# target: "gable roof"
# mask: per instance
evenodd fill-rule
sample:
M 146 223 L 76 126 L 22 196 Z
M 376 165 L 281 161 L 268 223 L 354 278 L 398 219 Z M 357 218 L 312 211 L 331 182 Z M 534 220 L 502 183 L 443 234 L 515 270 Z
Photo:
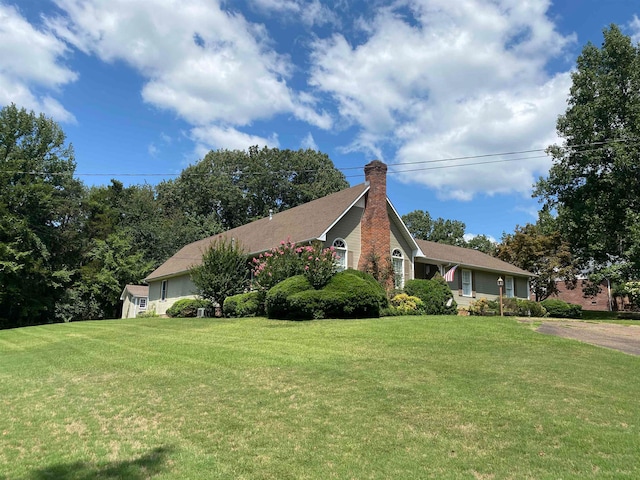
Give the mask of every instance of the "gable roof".
M 523 276 L 535 276 L 534 274 L 477 250 L 417 239 L 416 242 L 419 246 L 423 254 L 425 259 L 433 260 L 439 263 L 466 266 L 486 270 L 508 273 Z
M 124 289 L 121 295 L 120 300 L 124 300 L 127 291 L 134 297 L 149 297 L 149 287 L 145 285 L 137 285 L 127 284 Z
M 370 187 L 364 183 L 284 211 L 273 215 L 271 219 L 267 217 L 201 240 L 186 245 L 149 275 L 145 280 L 148 281 L 183 274 L 193 267 L 201 264 L 203 254 L 216 239 L 237 240 L 248 254 L 254 254 L 266 251 L 279 245 L 281 241 L 288 239 L 294 243 L 298 243 L 315 240 L 324 240 L 329 229 L 354 205 L 361 199 Z

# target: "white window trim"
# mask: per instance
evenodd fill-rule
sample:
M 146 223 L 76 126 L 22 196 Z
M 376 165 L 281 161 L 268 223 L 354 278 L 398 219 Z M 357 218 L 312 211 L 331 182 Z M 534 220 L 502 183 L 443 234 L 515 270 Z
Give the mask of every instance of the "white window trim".
M 335 251 L 339 251 L 342 252 L 342 262 L 336 262 L 338 266 L 338 270 L 341 271 L 348 269 L 348 249 L 347 242 L 342 238 L 336 238 L 333 242 L 332 246 L 333 246 Z
M 395 276 L 394 281 L 394 288 L 403 288 L 404 286 L 405 275 L 404 268 L 404 256 L 401 250 L 396 248 L 392 252 L 392 264 L 394 271 Z M 396 269 L 395 261 L 400 260 L 400 266 L 399 273 Z M 396 282 L 398 279 L 399 276 L 399 282 Z
M 138 300 L 138 306 L 139 310 L 146 310 L 148 303 L 148 299 L 145 297 L 139 297 Z
M 462 269 L 461 273 L 462 291 L 462 296 L 465 297 L 472 297 L 473 295 L 473 278 L 472 271 L 467 269 Z M 465 274 L 468 274 L 468 280 L 469 289 L 468 293 L 465 293 Z

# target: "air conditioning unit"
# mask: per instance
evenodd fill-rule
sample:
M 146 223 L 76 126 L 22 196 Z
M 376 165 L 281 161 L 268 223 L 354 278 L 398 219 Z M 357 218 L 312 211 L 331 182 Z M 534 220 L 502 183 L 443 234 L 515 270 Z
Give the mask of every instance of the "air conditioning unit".
M 204 318 L 205 316 L 205 308 L 198 308 L 197 311 L 197 317 L 200 318 Z

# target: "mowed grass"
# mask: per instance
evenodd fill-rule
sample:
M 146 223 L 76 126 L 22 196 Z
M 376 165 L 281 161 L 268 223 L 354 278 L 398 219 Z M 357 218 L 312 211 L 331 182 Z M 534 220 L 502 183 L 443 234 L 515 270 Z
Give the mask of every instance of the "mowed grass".
M 0 478 L 17 479 L 163 478 L 180 479 L 365 479 L 640 478 L 640 357 L 536 333 L 531 326 L 511 318 L 445 317 L 398 317 L 372 320 L 288 322 L 259 319 L 144 319 L 73 323 L 0 331 Z

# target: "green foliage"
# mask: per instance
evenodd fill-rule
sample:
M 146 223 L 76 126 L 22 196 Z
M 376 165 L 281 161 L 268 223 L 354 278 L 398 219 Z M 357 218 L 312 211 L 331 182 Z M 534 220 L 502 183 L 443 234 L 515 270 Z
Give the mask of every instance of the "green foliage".
M 580 305 L 568 303 L 558 299 L 546 299 L 540 303 L 546 309 L 548 316 L 558 318 L 582 318 L 582 308 Z
M 141 312 L 136 315 L 136 318 L 157 318 L 160 316 L 156 313 L 155 308 L 150 308 L 145 311 Z
M 381 308 L 387 305 L 385 290 L 376 282 L 374 283 L 348 271 L 343 271 L 334 275 L 323 289 L 316 290 L 303 275 L 292 277 L 280 283 L 268 291 L 266 299 L 266 307 L 267 315 L 271 318 L 303 320 L 317 318 L 368 318 L 379 317 Z
M 372 277 L 386 290 L 390 290 L 394 288 L 395 282 L 395 271 L 390 256 L 382 257 L 374 252 L 370 252 L 365 256 L 364 273 Z
M 196 317 L 198 308 L 204 308 L 207 316 L 210 316 L 213 310 L 213 306 L 211 301 L 206 299 L 182 299 L 175 302 L 166 312 L 169 317 L 176 318 L 181 318 Z
M 433 220 L 428 212 L 420 210 L 416 210 L 402 216 L 403 221 L 412 235 L 416 238 L 430 241 L 458 246 L 467 246 L 464 237 L 466 225 L 463 222 L 455 220 L 447 220 L 440 218 Z
M 408 295 L 420 298 L 424 304 L 424 310 L 426 314 L 433 315 L 437 315 L 448 314 L 453 315 L 457 314 L 457 303 L 453 299 L 453 295 L 445 280 L 437 274 L 433 279 L 429 280 L 416 279 L 408 280 L 405 284 L 404 290 Z
M 223 313 L 225 317 L 239 318 L 260 316 L 264 314 L 264 303 L 266 294 L 262 289 L 254 291 L 230 296 L 225 299 L 223 307 Z
M 538 275 L 530 280 L 530 284 L 537 300 L 541 300 L 558 293 L 557 280 L 562 279 L 568 286 L 576 288 L 576 276 L 579 272 L 577 262 L 572 254 L 570 246 L 563 238 L 555 227 L 555 220 L 550 217 L 544 208 L 537 224 L 528 224 L 523 227 L 517 226 L 513 234 L 504 234 L 501 243 L 498 247 L 497 257 L 504 261 Z
M 553 164 L 547 178 L 539 180 L 535 193 L 551 208 L 557 211 L 559 228 L 585 266 L 593 267 L 605 267 L 613 263 L 629 264 L 626 280 L 636 279 L 640 273 L 640 215 L 638 211 L 640 196 L 640 145 L 637 140 L 640 136 L 640 48 L 629 36 L 623 35 L 617 26 L 613 25 L 604 30 L 604 41 L 600 48 L 590 43 L 585 46 L 577 60 L 577 68 L 572 74 L 573 82 L 566 112 L 558 118 L 557 131 L 564 140 L 564 144 L 550 146 L 548 150 L 553 157 Z
M 493 301 L 483 297 L 473 301 L 472 301 L 468 308 L 469 314 L 472 315 L 484 316 L 485 315 L 499 315 L 499 305 L 498 301 Z
M 213 241 L 202 257 L 202 264 L 190 269 L 191 278 L 200 296 L 222 306 L 226 297 L 243 292 L 248 285 L 249 279 L 249 269 L 247 257 L 239 243 L 233 240 L 229 241 L 223 237 Z
M 51 119 L 12 105 L 0 109 L 0 246 L 0 327 L 11 327 L 53 322 L 56 303 L 60 301 L 72 279 L 73 265 L 77 263 L 80 242 L 78 238 L 79 209 L 83 186 L 73 176 L 75 165 L 73 150 L 66 142 L 63 130 Z
M 405 293 L 401 293 L 394 296 L 390 301 L 390 305 L 394 311 L 395 310 L 394 314 L 399 315 L 419 315 L 424 313 L 425 309 L 423 301 L 419 298 L 414 296 L 410 296 Z
M 617 286 L 616 293 L 621 296 L 628 296 L 628 297 L 633 307 L 640 307 L 640 281 L 629 281 Z
M 206 217 L 212 213 L 225 230 L 243 225 L 253 220 L 267 216 L 270 210 L 279 212 L 344 189 L 350 187 L 344 176 L 333 164 L 327 155 L 310 149 L 295 151 L 253 146 L 246 151 L 236 150 L 219 150 L 209 152 L 200 162 L 185 169 L 177 180 L 165 182 L 164 187 L 189 216 Z
M 268 289 L 289 277 L 301 274 L 305 276 L 313 287 L 317 289 L 322 288 L 337 271 L 336 256 L 333 248 L 323 248 L 321 242 L 315 242 L 311 245 L 303 246 L 297 246 L 288 239 L 281 242 L 280 246 L 262 254 L 253 259 L 254 269 L 254 279 L 256 284 L 263 289 Z

